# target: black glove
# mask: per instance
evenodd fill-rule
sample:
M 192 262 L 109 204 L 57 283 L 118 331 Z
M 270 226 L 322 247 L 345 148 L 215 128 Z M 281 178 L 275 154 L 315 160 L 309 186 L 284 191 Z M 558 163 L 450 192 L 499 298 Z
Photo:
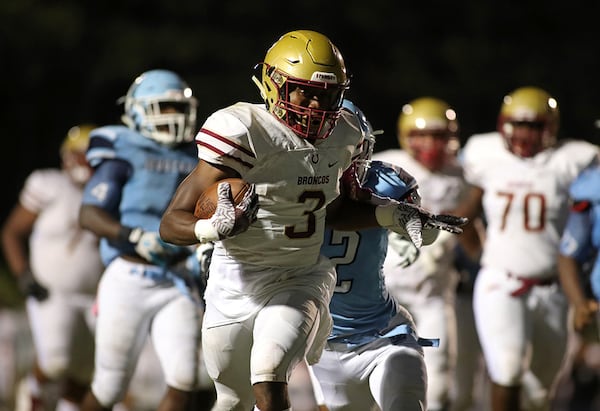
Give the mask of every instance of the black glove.
M 29 268 L 20 273 L 17 279 L 17 284 L 19 289 L 25 296 L 34 298 L 38 301 L 43 301 L 47 299 L 49 295 L 48 289 L 36 281 L 32 272 Z

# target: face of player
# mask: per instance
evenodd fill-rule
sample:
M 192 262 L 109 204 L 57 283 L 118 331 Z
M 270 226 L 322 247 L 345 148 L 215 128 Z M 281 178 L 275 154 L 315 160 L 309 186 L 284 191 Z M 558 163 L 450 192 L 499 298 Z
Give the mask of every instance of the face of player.
M 504 127 L 504 132 L 510 151 L 517 156 L 525 158 L 534 156 L 538 153 L 543 150 L 543 136 L 544 126 L 543 122 L 509 122 Z
M 430 171 L 437 171 L 443 167 L 448 154 L 447 150 L 449 139 L 448 133 L 444 131 L 421 130 L 417 131 L 411 131 L 408 141 L 413 157 L 422 165 Z
M 289 105 L 287 109 L 288 117 L 288 124 L 294 129 L 303 133 L 312 131 L 316 134 L 325 127 L 332 127 L 328 122 L 328 113 L 333 113 L 338 110 L 343 90 L 337 87 L 327 89 L 302 85 L 296 85 L 289 93 Z

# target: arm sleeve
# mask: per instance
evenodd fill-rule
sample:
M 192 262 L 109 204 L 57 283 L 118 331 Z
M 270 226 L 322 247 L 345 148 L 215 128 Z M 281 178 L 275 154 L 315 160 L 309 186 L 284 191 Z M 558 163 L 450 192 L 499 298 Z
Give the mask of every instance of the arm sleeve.
M 122 188 L 128 179 L 131 172 L 131 166 L 128 162 L 118 159 L 113 159 L 104 161 L 97 166 L 92 177 L 86 185 L 83 196 L 82 204 L 97 206 L 108 211 L 112 214 L 117 212 L 121 198 L 121 194 Z

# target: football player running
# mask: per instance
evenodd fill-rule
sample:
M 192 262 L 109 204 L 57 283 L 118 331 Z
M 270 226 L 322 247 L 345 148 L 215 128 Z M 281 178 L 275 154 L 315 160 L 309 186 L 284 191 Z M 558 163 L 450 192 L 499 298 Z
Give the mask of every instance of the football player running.
M 259 104 L 240 102 L 211 114 L 196 137 L 200 162 L 178 189 L 162 219 L 160 232 L 164 240 L 183 245 L 216 241 L 205 295 L 206 305 L 202 336 L 208 373 L 214 380 L 217 392 L 216 410 L 237 410 L 282 411 L 290 408 L 286 384 L 291 370 L 306 357 L 309 363 L 317 362 L 330 331 L 331 321 L 328 306 L 335 283 L 335 270 L 330 260 L 320 254 L 327 210 L 328 222 L 339 228 L 359 226 L 387 226 L 406 232 L 420 247 L 422 226 L 438 226 L 458 232 L 465 220 L 451 216 L 432 216 L 415 205 L 404 203 L 376 206 L 345 201 L 339 195 L 339 179 L 358 151 L 363 137 L 351 114 L 342 112 L 342 100 L 350 82 L 341 53 L 327 37 L 314 31 L 298 30 L 283 35 L 267 52 L 255 81 L 265 102 Z M 240 177 L 254 185 L 240 205 L 234 207 L 229 197 L 229 184 L 219 185 L 219 202 L 215 214 L 209 219 L 197 219 L 193 214 L 196 201 L 205 188 L 217 181 L 230 177 Z
M 26 307 L 35 349 L 35 360 L 33 369 L 27 379 L 27 386 L 30 397 L 30 404 L 17 406 L 33 411 L 51 410 L 55 402 L 53 385 L 62 385 L 55 410 L 74 410 L 82 399 L 91 380 L 94 362 L 94 347 L 92 309 L 97 285 L 103 268 L 98 249 L 98 240 L 96 236 L 81 229 L 78 223 L 78 213 L 84 185 L 92 173 L 84 156 L 89 142 L 89 133 L 94 126 L 84 124 L 70 129 L 60 148 L 62 169 L 41 169 L 29 174 L 18 201 L 2 227 L 2 245 L 6 260 L 27 300 Z
M 460 306 L 456 291 L 460 276 L 457 270 L 459 240 L 468 245 L 461 250 L 469 250 L 468 255 L 475 266 L 480 252 L 480 244 L 473 224 L 468 224 L 461 236 L 453 236 L 443 231 L 433 245 L 418 250 L 408 241 L 395 233 L 391 232 L 387 256 L 383 268 L 387 288 L 395 300 L 410 311 L 422 335 L 434 335 L 440 338 L 440 348 L 424 352 L 428 376 L 427 404 L 430 411 L 448 409 L 452 388 L 455 388 L 457 409 L 466 409 L 470 406 L 473 381 L 478 362 L 478 343 L 472 317 L 470 293 L 464 295 L 464 303 Z M 459 125 L 456 113 L 446 101 L 432 97 L 420 97 L 404 105 L 398 118 L 397 138 L 401 149 L 390 149 L 374 154 L 373 159 L 401 166 L 418 180 L 422 206 L 434 212 L 451 212 L 467 194 L 468 186 L 464 179 L 462 169 L 450 145 L 457 142 Z M 464 307 L 464 311 L 458 318 L 455 310 Z
M 600 339 L 600 259 L 597 254 L 600 247 L 600 223 L 598 219 L 600 215 L 600 164 L 585 170 L 573 183 L 570 188 L 571 207 L 566 226 L 561 239 L 558 261 L 558 265 L 561 284 L 572 307 L 571 327 L 575 332 L 572 336 L 574 355 L 568 369 L 573 379 L 574 387 L 570 396 L 572 402 L 589 401 L 589 393 L 597 397 L 599 391 L 590 387 L 597 384 L 597 379 L 589 378 L 594 356 L 593 352 L 598 350 Z
M 160 218 L 177 186 L 196 163 L 194 140 L 197 103 L 191 90 L 178 74 L 168 70 L 150 70 L 137 77 L 124 98 L 123 125 L 110 125 L 93 130 L 87 156 L 89 162 L 94 168 L 94 174 L 86 186 L 79 217 L 82 226 L 101 237 L 101 254 L 106 267 L 98 288 L 95 371 L 91 388 L 82 405 L 84 411 L 109 410 L 125 396 L 141 352 L 150 335 L 166 381 L 167 389 L 157 409 L 161 411 L 184 410 L 197 383 L 201 307 L 191 296 L 190 287 L 193 283 L 186 263 L 195 263 L 192 249 L 167 244 L 160 240 L 158 233 Z
M 580 172 L 596 160 L 598 153 L 597 147 L 582 141 L 557 142 L 559 111 L 557 100 L 538 87 L 520 87 L 504 97 L 499 114 L 497 132 L 471 136 L 463 151 L 465 177 L 473 186 L 466 200 L 455 212 L 473 217 L 483 209 L 487 225 L 480 270 L 475 283 L 474 296 L 474 311 L 477 329 L 488 371 L 492 382 L 491 399 L 493 411 L 527 409 L 520 399 L 522 394 L 534 409 L 548 405 L 549 390 L 560 368 L 564 356 L 567 337 L 566 316 L 566 300 L 558 284 L 557 255 L 560 237 L 568 214 L 568 187 Z
M 319 386 L 315 391 L 321 393 L 324 405 L 331 411 L 370 410 L 375 406 L 382 411 L 422 411 L 426 409 L 427 373 L 423 357 L 422 345 L 436 345 L 437 341 L 426 340 L 418 337 L 413 319 L 405 308 L 396 304 L 386 290 L 382 268 L 388 249 L 388 230 L 382 226 L 356 231 L 343 231 L 327 228 L 321 252 L 335 264 L 337 280 L 330 306 L 330 310 L 333 320 L 333 328 L 320 360 L 311 367 Z M 362 112 L 350 102 L 345 99 L 344 108 L 354 114 L 359 121 L 365 140 L 360 158 L 343 175 L 341 188 L 349 193 L 352 199 L 377 204 L 392 200 L 420 203 L 416 180 L 402 169 L 380 161 L 371 161 L 371 154 L 375 140 L 372 128 Z M 437 230 L 428 234 L 424 246 L 436 238 Z

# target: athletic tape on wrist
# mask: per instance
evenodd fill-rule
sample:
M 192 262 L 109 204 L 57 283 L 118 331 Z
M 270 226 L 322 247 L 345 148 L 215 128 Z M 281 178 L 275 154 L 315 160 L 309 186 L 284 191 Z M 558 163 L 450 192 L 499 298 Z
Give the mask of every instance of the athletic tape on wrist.
M 397 205 L 381 205 L 376 207 L 375 212 L 375 216 L 378 224 L 382 227 L 387 227 L 392 226 L 396 224 L 394 217 L 394 213 L 396 209 Z
M 199 242 L 203 244 L 209 242 L 214 241 L 218 241 L 220 238 L 218 231 L 216 229 L 211 223 L 209 219 L 199 219 L 194 225 L 194 233 Z

